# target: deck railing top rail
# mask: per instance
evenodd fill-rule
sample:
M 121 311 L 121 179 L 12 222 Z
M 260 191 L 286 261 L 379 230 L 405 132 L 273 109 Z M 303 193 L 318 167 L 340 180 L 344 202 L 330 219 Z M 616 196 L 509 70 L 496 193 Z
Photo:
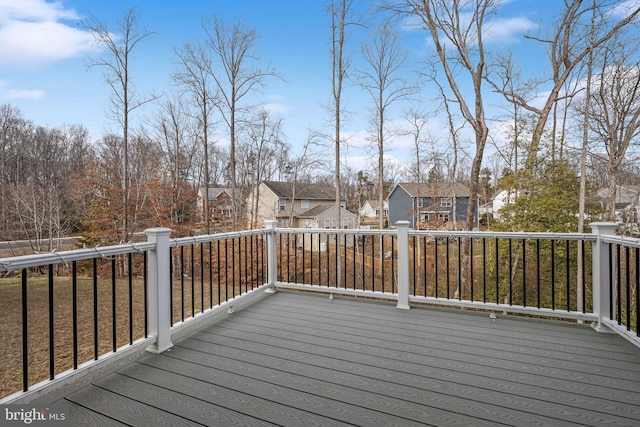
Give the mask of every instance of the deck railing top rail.
M 87 248 L 58 252 L 51 252 L 4 258 L 0 258 L 0 272 L 7 272 L 55 264 L 67 264 L 76 261 L 90 260 L 96 258 L 109 258 L 118 255 L 146 252 L 155 248 L 155 244 L 148 242 L 142 242 L 101 247 Z

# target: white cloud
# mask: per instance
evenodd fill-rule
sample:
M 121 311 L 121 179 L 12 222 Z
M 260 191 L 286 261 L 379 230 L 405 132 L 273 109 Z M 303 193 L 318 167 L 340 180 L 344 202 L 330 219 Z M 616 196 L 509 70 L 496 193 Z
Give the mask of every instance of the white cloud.
M 9 89 L 4 95 L 5 98 L 10 99 L 40 99 L 45 97 L 45 92 L 41 90 L 33 89 Z
M 88 33 L 60 21 L 67 20 L 76 20 L 80 17 L 72 10 L 64 8 L 61 2 L 48 3 L 42 0 L 0 0 L 0 65 L 11 66 L 26 66 L 30 67 L 48 64 L 62 60 L 83 55 L 95 49 L 92 36 Z
M 261 107 L 266 111 L 270 113 L 275 114 L 286 113 L 290 111 L 289 107 L 281 103 L 273 102 L 271 103 L 267 103 L 262 105 Z
M 613 16 L 619 19 L 625 18 L 631 14 L 635 10 L 640 6 L 640 0 L 625 0 L 616 5 L 611 9 L 609 13 Z
M 515 18 L 496 19 L 489 22 L 485 28 L 483 36 L 486 43 L 503 43 L 510 44 L 518 42 L 521 34 L 536 27 L 535 23 L 525 17 L 513 17 Z

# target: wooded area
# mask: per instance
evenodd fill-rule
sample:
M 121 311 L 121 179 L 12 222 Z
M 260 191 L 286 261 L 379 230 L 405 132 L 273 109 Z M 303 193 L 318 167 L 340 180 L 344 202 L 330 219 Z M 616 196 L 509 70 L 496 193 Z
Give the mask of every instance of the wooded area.
M 107 49 L 89 65 L 105 70 L 105 82 L 112 90 L 108 121 L 118 124 L 119 130 L 93 141 L 81 123 L 58 128 L 34 123 L 12 104 L 0 105 L 0 241 L 28 239 L 32 251 L 55 250 L 61 237 L 79 234 L 89 246 L 129 241 L 146 227 L 166 226 L 174 229 L 177 236 L 251 227 L 252 206 L 245 206 L 248 193 L 262 180 L 337 184 L 336 200 L 347 199 L 349 208 L 356 212 L 365 200 L 384 200 L 395 182 L 460 182 L 470 186 L 472 197 L 485 204 L 496 190 L 506 189 L 520 196 L 492 227 L 517 231 L 582 231 L 585 218 L 615 219 L 617 185 L 640 183 L 638 158 L 640 123 L 640 66 L 638 28 L 639 7 L 612 0 L 570 0 L 558 4 L 557 18 L 524 37 L 548 55 L 548 74 L 528 78 L 507 50 L 490 50 L 482 40 L 500 9 L 500 2 L 489 0 L 387 0 L 366 23 L 353 12 L 351 0 L 328 1 L 327 58 L 332 64 L 332 93 L 327 93 L 332 130 L 311 129 L 306 141 L 288 141 L 282 129 L 282 118 L 262 105 L 251 105 L 250 94 L 279 76 L 267 58 L 257 59 L 258 30 L 244 22 L 228 23 L 216 16 L 203 22 L 202 40 L 187 41 L 175 50 L 176 72 L 171 76 L 174 84 L 160 95 L 135 93 L 136 76 L 127 69 L 153 34 L 138 21 L 134 8 L 126 12 L 120 22 L 111 27 L 93 16 L 82 24 Z M 369 170 L 355 170 L 341 158 L 340 149 L 348 143 L 341 134 L 344 110 L 343 86 L 359 86 L 370 95 L 372 159 Z M 232 223 L 218 223 L 196 209 L 196 192 L 211 185 L 232 188 Z M 411 24 L 433 40 L 433 51 L 414 64 L 400 46 L 398 29 Z M 403 165 L 384 161 L 399 134 L 415 142 L 410 163 Z M 370 34 L 361 47 L 362 69 L 354 70 L 349 55 L 357 55 L 357 46 L 350 46 L 350 35 L 359 32 Z M 448 138 L 436 138 L 430 128 L 435 116 L 446 117 Z M 500 93 L 504 101 L 498 114 L 486 98 L 489 93 Z M 403 131 L 397 130 L 398 117 L 392 117 L 391 105 L 405 111 Z M 606 200 L 599 204 L 591 197 L 598 188 L 609 188 Z M 429 84 L 438 89 L 436 98 L 427 99 L 420 95 Z M 467 217 L 472 219 L 478 205 L 472 199 Z M 328 147 L 335 148 L 335 162 L 327 162 Z M 128 116 L 135 110 L 135 122 Z M 472 87 L 470 94 L 461 85 Z

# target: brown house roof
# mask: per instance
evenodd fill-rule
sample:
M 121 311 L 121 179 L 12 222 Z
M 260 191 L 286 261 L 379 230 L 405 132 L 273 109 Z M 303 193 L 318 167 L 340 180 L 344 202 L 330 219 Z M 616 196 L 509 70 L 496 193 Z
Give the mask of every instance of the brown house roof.
M 451 183 L 399 183 L 398 186 L 402 187 L 407 193 L 413 197 L 440 197 L 453 196 L 453 189 L 455 189 L 456 197 L 470 197 L 470 191 L 468 187 L 460 183 L 453 183 L 453 187 Z
M 296 183 L 295 186 L 295 200 L 335 200 L 335 188 L 329 185 Z M 290 182 L 264 181 L 264 184 L 280 198 L 292 198 L 294 195 L 294 184 Z

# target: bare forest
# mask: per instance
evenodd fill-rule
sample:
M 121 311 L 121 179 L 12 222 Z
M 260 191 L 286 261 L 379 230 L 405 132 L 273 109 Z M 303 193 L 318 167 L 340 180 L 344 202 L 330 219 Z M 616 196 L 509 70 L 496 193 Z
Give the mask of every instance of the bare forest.
M 486 43 L 485 37 L 500 10 L 501 2 L 492 0 L 388 0 L 357 13 L 353 0 L 327 1 L 327 61 L 333 92 L 326 95 L 328 129 L 310 129 L 305 141 L 288 140 L 285 130 L 286 117 L 252 102 L 252 94 L 276 79 L 286 80 L 286 71 L 257 54 L 260 29 L 246 22 L 227 22 L 216 16 L 203 20 L 201 40 L 186 40 L 173 51 L 176 65 L 171 86 L 146 94 L 136 91 L 136 75 L 128 69 L 154 32 L 141 23 L 134 8 L 124 13 L 122 20 L 112 27 L 93 16 L 82 24 L 105 49 L 89 63 L 90 72 L 102 72 L 111 94 L 104 120 L 116 129 L 94 140 L 82 123 L 59 127 L 36 124 L 10 103 L 0 105 L 0 241 L 25 241 L 2 249 L 4 254 L 59 250 L 68 236 L 79 237 L 75 243 L 96 246 L 135 240 L 146 227 L 169 227 L 179 236 L 252 228 L 256 224 L 246 197 L 263 180 L 327 183 L 336 187 L 336 200 L 347 199 L 347 208 L 355 212 L 368 200 L 382 203 L 397 182 L 466 184 L 472 194 L 466 218 L 473 218 L 498 190 L 505 190 L 516 199 L 499 219 L 481 218 L 481 227 L 513 231 L 582 231 L 586 219 L 624 220 L 628 233 L 636 234 L 640 171 L 640 64 L 638 30 L 639 6 L 621 8 L 623 2 L 610 0 L 560 1 L 555 18 L 522 36 L 529 48 L 547 52 L 546 74 L 530 77 L 507 51 Z M 357 88 L 368 95 L 370 157 L 369 168 L 354 168 L 340 151 L 349 144 L 343 128 L 349 116 L 345 88 Z M 201 207 L 197 200 L 199 190 L 213 187 L 230 189 L 232 210 L 230 217 L 214 216 L 206 196 Z M 402 30 L 410 27 L 431 40 L 430 51 L 420 57 L 402 47 Z M 635 209 L 617 213 L 616 202 L 621 186 L 636 188 Z M 399 140 L 412 141 L 402 164 L 387 157 Z M 598 189 L 607 189 L 606 196 L 595 198 Z M 458 228 L 473 228 L 470 220 Z

